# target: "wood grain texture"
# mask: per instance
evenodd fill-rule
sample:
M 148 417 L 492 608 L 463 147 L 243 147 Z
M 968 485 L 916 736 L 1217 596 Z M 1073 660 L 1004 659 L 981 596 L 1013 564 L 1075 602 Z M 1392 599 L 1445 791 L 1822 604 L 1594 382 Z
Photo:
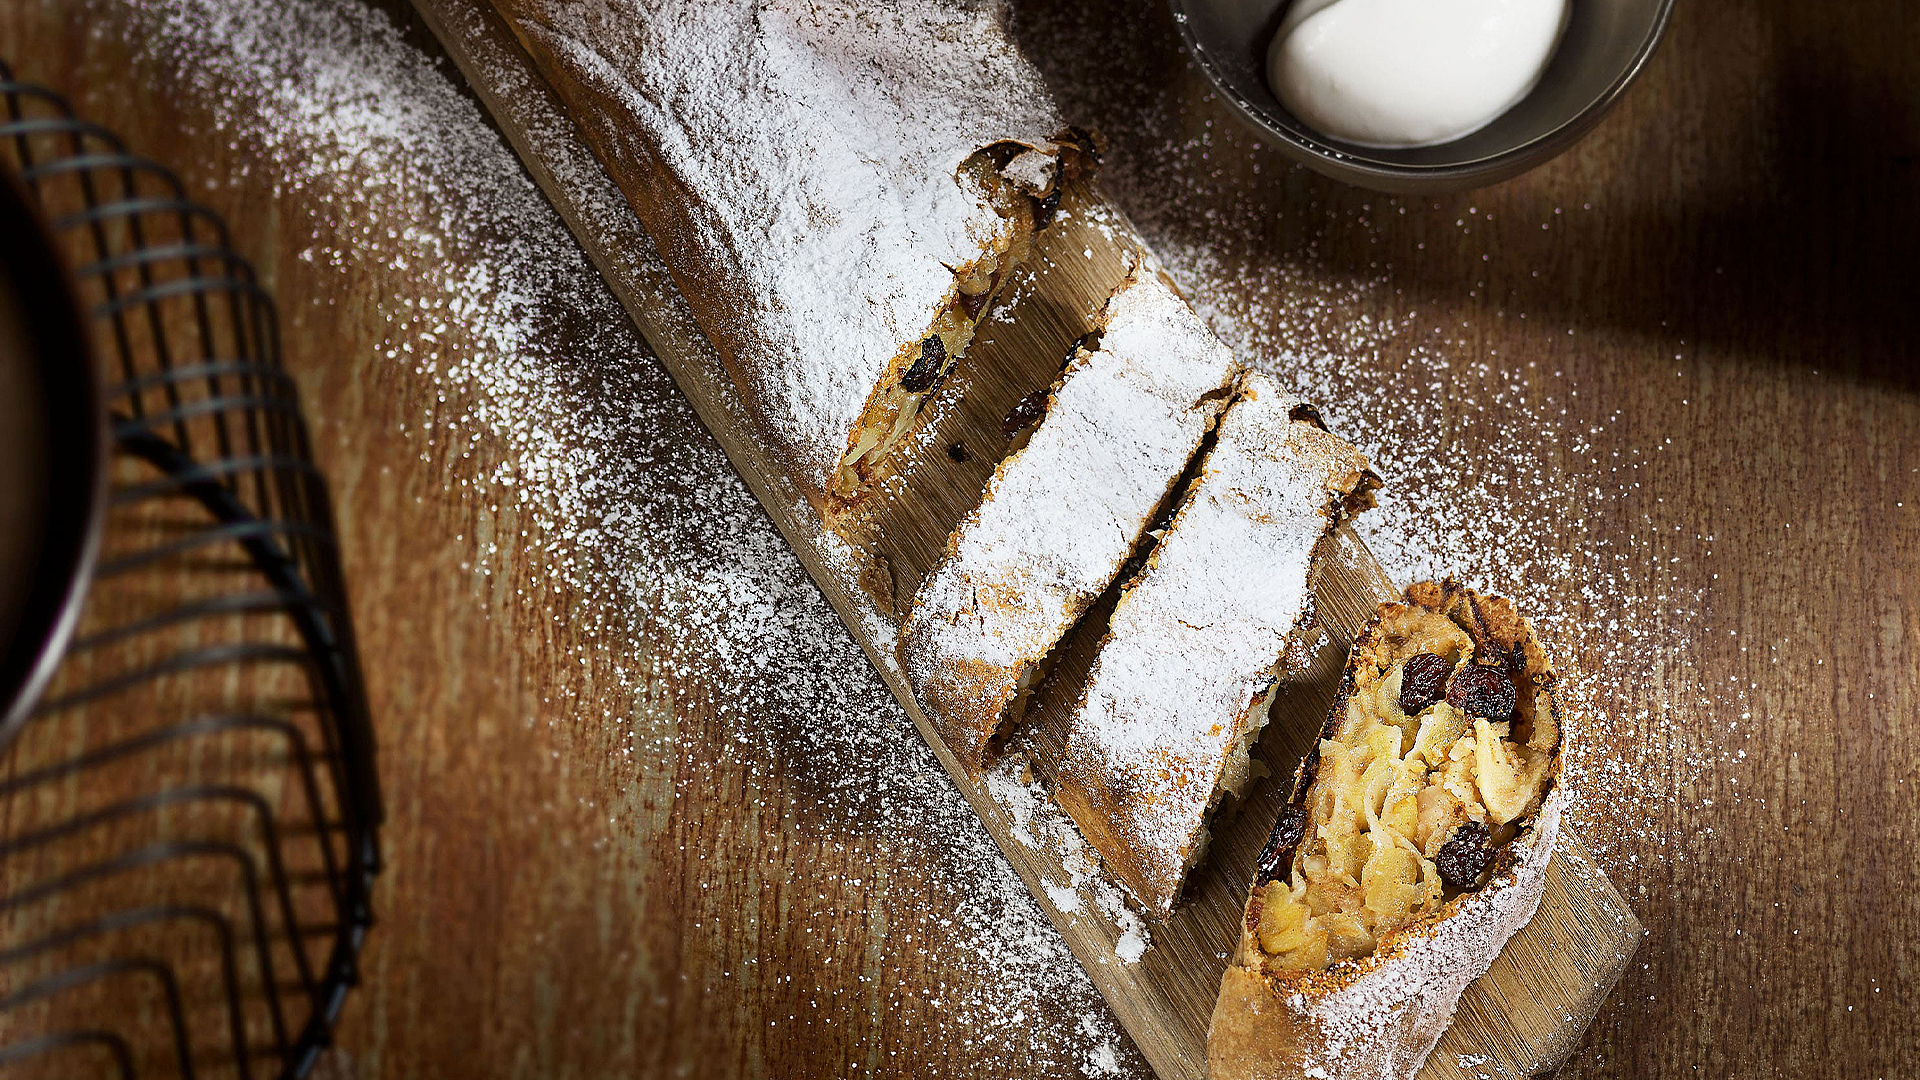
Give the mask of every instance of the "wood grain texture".
M 1143 247 L 1122 213 L 1091 188 L 1069 190 L 1057 225 L 1036 238 L 1032 277 L 1012 283 L 1019 303 L 978 340 L 924 436 L 894 450 L 893 477 L 826 536 L 802 493 L 773 462 L 731 392 L 717 354 L 685 325 L 676 296 L 662 290 L 660 273 L 631 274 L 632 227 L 605 234 L 594 210 L 616 200 L 602 175 L 572 163 L 579 150 L 528 133 L 564 131 L 566 116 L 619 116 L 619 103 L 598 99 L 567 62 L 538 44 L 548 36 L 521 31 L 526 8 L 512 0 L 499 4 L 499 19 L 440 0 L 420 0 L 419 6 L 611 284 L 659 357 L 728 453 L 1156 1071 L 1164 1078 L 1204 1078 L 1206 1030 L 1257 853 L 1278 807 L 1272 784 L 1216 820 L 1210 855 L 1170 920 L 1152 927 L 1153 947 L 1138 964 L 1122 963 L 1114 953 L 1123 928 L 1085 903 L 1063 911 L 1045 885 L 1072 877 L 1058 854 L 1021 841 L 1016 814 L 952 756 L 911 694 L 893 656 L 899 617 L 1008 446 L 999 421 L 1016 401 L 1053 380 L 1061 361 Z M 1558 1066 L 1638 946 L 1641 927 L 1575 839 L 1567 840 L 1570 856 L 1587 870 L 1569 878 L 1561 865 L 1529 930 L 1475 987 L 1462 1013 L 1471 1022 L 1437 1049 L 1427 1076 L 1460 1076 L 1463 1060 L 1525 1076 Z M 1314 583 L 1329 640 L 1314 675 L 1281 695 L 1256 756 L 1273 775 L 1289 776 L 1331 701 L 1346 645 L 1395 587 L 1349 528 L 1323 546 Z M 1101 621 L 1098 611 L 1073 633 L 1063 661 L 1037 689 L 1013 745 L 1041 784 L 1050 785 Z M 617 189 L 650 193 L 655 185 L 644 147 L 593 135 L 619 126 L 601 118 L 578 128 Z M 502 74 L 500 63 L 516 56 L 532 69 Z M 549 94 L 526 93 L 544 81 Z
M 1457 461 L 1488 461 L 1502 445 L 1488 412 L 1452 402 L 1487 397 L 1508 357 L 1533 395 L 1554 394 L 1585 447 L 1544 447 L 1558 477 L 1548 510 L 1582 526 L 1552 542 L 1575 554 L 1638 542 L 1639 591 L 1671 595 L 1633 661 L 1646 675 L 1616 693 L 1608 745 L 1641 749 L 1668 801 L 1630 803 L 1601 856 L 1650 933 L 1560 1075 L 1572 1079 L 1786 1075 L 1900 1077 L 1919 1070 L 1920 904 L 1912 859 L 1920 828 L 1920 418 L 1912 341 L 1920 209 L 1912 197 L 1920 151 L 1918 13 L 1896 0 L 1822 6 L 1763 0 L 1679 4 L 1670 38 L 1620 108 L 1567 156 L 1500 188 L 1410 204 L 1333 186 L 1252 145 L 1183 59 L 1156 0 L 1087 5 L 1021 0 L 1017 28 L 1068 109 L 1102 127 L 1137 179 L 1108 189 L 1169 251 L 1205 252 L 1215 306 L 1258 302 L 1275 279 L 1306 295 L 1336 352 L 1339 327 L 1420 306 L 1448 327 L 1444 374 L 1406 363 L 1407 334 L 1350 357 L 1370 383 L 1424 386 Z M 464 401 L 384 351 L 395 344 L 392 311 L 439 288 L 416 267 L 306 261 L 316 229 L 351 247 L 355 228 L 257 143 L 233 138 L 222 93 L 142 53 L 134 3 L 15 0 L 0 5 L 0 52 L 192 180 L 266 274 L 287 319 L 287 349 L 341 513 L 343 549 L 380 729 L 388 857 L 361 986 L 350 996 L 329 1078 L 877 1075 L 1079 1077 L 1077 1060 L 985 1055 L 953 1031 L 935 1002 L 994 983 L 955 955 L 882 948 L 883 941 L 941 939 L 936 881 L 874 829 L 828 845 L 809 832 L 805 768 L 743 756 L 700 679 L 665 671 L 642 692 L 621 691 L 607 673 L 667 644 L 636 640 L 626 656 L 580 640 L 592 600 L 553 582 L 537 553 L 550 538 L 518 508 L 495 505 L 480 482 L 513 461 L 498 439 L 449 440 Z M 1567 618 L 1598 626 L 1623 616 L 1625 598 L 1575 574 L 1552 588 Z M 710 437 L 664 383 L 646 391 L 688 446 L 711 449 Z M 559 319 L 555 336 L 640 352 L 633 330 Z M 672 752 L 640 761 L 611 717 L 678 733 Z M 1624 461 L 1641 495 L 1587 514 L 1589 496 Z M 487 263 L 497 250 L 440 252 L 451 273 Z M 757 914 L 738 939 L 711 929 L 743 907 Z M 1607 643 L 1573 641 L 1568 662 L 1592 666 Z M 748 951 L 780 958 L 779 975 L 740 963 Z M 1390 282 L 1372 293 L 1342 291 L 1355 278 Z M 755 891 L 778 881 L 780 909 Z

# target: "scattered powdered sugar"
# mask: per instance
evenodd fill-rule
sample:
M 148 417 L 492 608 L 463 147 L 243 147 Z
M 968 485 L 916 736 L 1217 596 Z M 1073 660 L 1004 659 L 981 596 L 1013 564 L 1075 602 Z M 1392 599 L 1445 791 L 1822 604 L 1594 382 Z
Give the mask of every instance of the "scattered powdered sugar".
M 1463 1071 L 1471 1070 L 1470 1074 L 1477 1080 L 1494 1080 L 1495 1075 L 1505 1076 L 1509 1075 L 1505 1067 L 1485 1054 L 1466 1053 L 1456 1055 L 1456 1067 Z M 1494 1072 L 1488 1072 L 1485 1067 L 1490 1066 Z
M 1079 1033 L 1092 1044 L 1082 1063 L 1084 1074 L 1091 1077 L 1114 1077 L 1126 1075 L 1128 1071 L 1110 1036 L 1102 1033 L 1100 1029 L 1100 1018 L 1093 1014 L 1084 1014 L 1079 1025 Z
M 916 693 L 940 725 L 948 747 L 964 757 L 981 755 L 1029 675 L 1115 577 L 1225 406 L 1225 392 L 1239 369 L 1232 356 L 1152 270 L 1136 270 L 1109 301 L 1102 315 L 1099 346 L 1070 363 L 1029 441 L 997 466 L 981 504 L 961 522 L 945 557 L 920 586 L 902 638 L 902 656 Z
M 1056 795 L 1101 851 L 1109 867 L 1156 913 L 1169 911 L 1206 834 L 1204 819 L 1223 791 L 1244 779 L 1244 734 L 1265 720 L 1254 716 L 1306 610 L 1311 554 L 1338 520 L 1349 497 L 1371 485 L 1366 462 L 1349 444 L 1292 414 L 1300 402 L 1260 375 L 1251 375 L 1217 427 L 1217 437 L 1181 507 L 1142 571 L 1121 594 L 1076 710 L 1056 782 Z
M 1078 893 L 1070 887 L 1043 882 L 1043 887 L 1053 905 L 1062 913 L 1071 914 L 1079 912 L 1080 900 Z
M 643 345 L 560 221 L 450 72 L 407 43 L 388 17 L 350 0 L 94 0 L 97 27 L 142 42 L 142 87 L 202 104 L 210 135 L 247 149 L 254 168 L 231 183 L 266 187 L 306 209 L 307 259 L 322 265 L 379 264 L 394 268 L 395 293 L 377 299 L 397 385 L 415 387 L 423 412 L 405 429 L 427 470 L 482 463 L 478 476 L 449 474 L 449 496 L 478 507 L 482 535 L 469 537 L 475 574 L 492 575 L 508 560 L 542 567 L 527 602 L 552 605 L 594 677 L 639 695 L 671 678 L 679 724 L 660 724 L 657 713 L 582 715 L 582 702 L 561 699 L 528 724 L 604 723 L 629 733 L 621 753 L 646 773 L 670 776 L 697 724 L 721 744 L 717 760 L 685 762 L 686 784 L 710 783 L 719 768 L 764 761 L 787 777 L 794 804 L 763 808 L 812 843 L 863 850 L 876 859 L 875 907 L 920 910 L 930 899 L 947 909 L 935 941 L 889 941 L 889 954 L 937 976 L 932 987 L 891 976 L 870 993 L 883 1010 L 907 993 L 926 998 L 946 1041 L 972 1048 L 982 1071 L 1147 1075 L 1095 990 L 759 506 Z M 794 905 L 796 933 L 830 934 L 849 914 Z M 287 322 L 331 318 L 331 310 L 280 297 Z M 949 987 L 937 973 L 961 968 L 994 972 L 991 979 Z M 689 863 L 686 873 L 734 874 L 734 867 Z
M 1020 754 L 1010 754 L 996 761 L 984 774 L 985 790 L 1008 812 L 1014 838 L 1026 847 L 1051 855 L 1070 875 L 1066 884 L 1045 883 L 1049 901 L 1063 914 L 1103 919 L 1101 925 L 1110 941 L 1110 951 L 1123 963 L 1137 963 L 1152 944 L 1146 924 L 1130 905 L 1124 893 L 1101 868 L 1098 857 L 1071 820 L 1047 792 L 1028 773 L 1027 764 Z
M 1064 128 L 1038 75 L 1005 39 L 998 4 L 899 0 L 818 5 L 798 0 L 627 0 L 596 4 L 530 0 L 505 6 L 536 59 L 554 82 L 582 87 L 579 121 L 604 151 L 649 165 L 661 175 L 637 205 L 679 280 L 698 282 L 701 318 L 744 381 L 743 396 L 766 422 L 776 455 L 815 496 L 826 492 L 870 396 L 898 356 L 923 338 L 954 289 L 954 272 L 1006 241 L 1008 227 L 979 187 L 957 182 L 961 164 L 978 151 L 1005 141 L 1048 148 Z M 1051 161 L 1027 162 L 1021 176 L 1050 175 Z
M 1397 265 L 1381 253 L 1405 226 L 1451 224 L 1448 247 L 1490 259 L 1496 237 L 1520 229 L 1570 233 L 1578 215 L 1600 216 L 1600 203 L 1543 209 L 1540 219 L 1498 226 L 1472 195 L 1437 200 L 1329 189 L 1243 131 L 1178 47 L 1163 7 L 1136 0 L 1124 18 L 1098 5 L 1028 5 L 1014 19 L 1015 37 L 1045 73 L 1064 114 L 1109 139 L 1099 182 L 1170 270 L 1207 322 L 1242 357 L 1321 408 L 1331 429 L 1357 443 L 1386 481 L 1376 508 L 1356 519 L 1370 549 L 1401 584 L 1452 573 L 1476 588 L 1509 596 L 1532 619 L 1561 672 L 1563 695 L 1576 719 L 1564 760 L 1569 823 L 1631 900 L 1671 879 L 1666 859 L 1703 859 L 1714 838 L 1648 827 L 1708 776 L 1745 772 L 1754 683 L 1734 676 L 1708 677 L 1684 654 L 1655 647 L 1678 636 L 1715 633 L 1711 606 L 1696 582 L 1715 557 L 1715 534 L 1677 513 L 1676 500 L 1646 481 L 1678 433 L 1650 433 L 1641 445 L 1601 451 L 1599 436 L 1634 423 L 1632 403 L 1606 406 L 1607 374 L 1488 347 L 1488 333 L 1578 345 L 1584 332 L 1570 309 L 1528 312 L 1502 296 L 1578 294 L 1574 282 L 1545 291 L 1488 275 L 1435 287 L 1430 275 L 1450 260 Z M 1737 718 L 1705 742 L 1669 724 L 1670 702 L 1709 702 L 1716 714 Z M 1761 804 L 1746 776 L 1728 776 L 1722 802 Z M 1779 643 L 1753 643 L 1748 649 L 1781 663 Z M 1676 369 L 1676 395 L 1697 383 Z

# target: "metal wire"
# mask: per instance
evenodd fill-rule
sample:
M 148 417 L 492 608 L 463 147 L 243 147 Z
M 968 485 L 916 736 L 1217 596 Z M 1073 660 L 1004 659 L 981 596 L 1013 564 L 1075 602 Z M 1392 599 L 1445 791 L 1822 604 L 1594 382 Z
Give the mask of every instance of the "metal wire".
M 93 322 L 115 450 L 101 554 L 74 640 L 39 705 L 0 753 L 0 1076 L 304 1077 L 329 1041 L 372 918 L 368 895 L 379 864 L 380 806 L 368 710 L 338 562 L 331 509 L 291 381 L 283 372 L 276 309 L 216 214 L 192 202 L 178 178 L 0 63 L 0 165 L 16 174 L 56 233 Z

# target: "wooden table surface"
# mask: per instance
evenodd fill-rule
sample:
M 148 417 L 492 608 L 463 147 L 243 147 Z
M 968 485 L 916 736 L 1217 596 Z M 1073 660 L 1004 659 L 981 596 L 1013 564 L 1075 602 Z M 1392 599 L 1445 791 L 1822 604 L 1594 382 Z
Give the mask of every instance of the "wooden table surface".
M 1914 343 L 1920 276 L 1920 21 L 1906 4 L 1682 3 L 1665 46 L 1621 107 L 1568 156 L 1495 190 L 1426 200 L 1388 199 L 1326 183 L 1253 146 L 1178 54 L 1166 15 L 1150 0 L 1103 5 L 1020 3 L 1020 35 L 1073 114 L 1110 136 L 1108 186 L 1235 340 L 1299 351 L 1315 382 L 1353 391 L 1332 409 L 1403 481 L 1384 529 L 1531 533 L 1502 587 L 1550 601 L 1568 665 L 1588 671 L 1596 717 L 1577 822 L 1649 930 L 1648 940 L 1563 1076 L 1911 1075 L 1920 1068 L 1915 832 L 1920 818 L 1920 368 Z M 739 542 L 793 591 L 755 601 L 822 608 L 706 435 L 606 297 L 584 296 L 542 327 L 574 359 L 546 373 L 582 410 L 619 407 L 647 432 L 620 468 L 685 497 L 653 502 L 649 559 L 631 566 L 555 561 L 580 520 L 616 510 L 601 493 L 568 518 L 524 501 L 543 435 L 478 408 L 511 375 L 463 370 L 457 356 L 500 354 L 499 328 L 463 324 L 445 289 L 498 259 L 557 256 L 505 238 L 455 249 L 368 230 L 345 186 L 300 170 L 319 156 L 246 126 L 231 94 L 166 36 L 203 48 L 231 36 L 168 28 L 169 11 L 206 3 L 10 0 L 0 18 L 0 55 L 189 177 L 276 290 L 322 464 L 330 471 L 377 724 L 388 816 L 375 928 L 330 1068 L 343 1076 L 1081 1076 L 1106 1021 L 1071 983 L 1017 1035 L 974 1030 L 1005 975 L 955 939 L 943 867 L 889 815 L 951 801 L 861 803 L 862 764 L 830 760 L 853 743 L 759 737 L 789 702 L 838 701 L 846 713 L 817 720 L 901 728 L 896 709 L 847 641 L 768 643 L 824 657 L 771 694 L 742 696 L 710 634 L 609 610 L 597 574 L 645 596 L 647 566 L 704 565 L 699 515 L 740 514 Z M 446 209 L 404 169 L 375 180 L 429 224 Z M 1433 480 L 1438 470 L 1484 474 L 1488 502 Z M 341 0 L 342 41 L 385 31 Z M 301 0 L 286 18 L 297 29 L 336 4 Z M 432 54 L 432 40 L 396 8 L 405 38 Z M 1144 1072 L 1122 1040 L 1111 1070 Z M 394 76 L 458 80 L 446 64 Z M 1395 410 L 1431 414 L 1409 429 Z

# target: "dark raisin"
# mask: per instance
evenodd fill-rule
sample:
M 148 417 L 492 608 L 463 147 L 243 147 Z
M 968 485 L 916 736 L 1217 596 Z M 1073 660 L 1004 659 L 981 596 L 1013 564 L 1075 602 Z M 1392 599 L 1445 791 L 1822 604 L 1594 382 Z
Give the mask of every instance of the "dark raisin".
M 1282 810 L 1269 838 L 1257 860 L 1256 888 L 1286 877 L 1284 864 L 1288 861 L 1303 837 L 1307 821 L 1307 812 L 1304 807 L 1290 804 Z
M 963 463 L 969 460 L 970 455 L 963 443 L 955 442 L 948 445 L 946 449 L 947 456 L 956 463 Z
M 1322 430 L 1326 430 L 1326 426 L 1318 408 L 1308 403 L 1303 402 L 1295 404 L 1290 410 L 1289 415 L 1290 420 L 1309 423 Z
M 1465 890 L 1475 888 L 1492 864 L 1495 854 L 1489 843 L 1490 835 L 1487 826 L 1482 823 L 1469 821 L 1457 829 L 1452 836 L 1442 847 L 1436 859 L 1436 865 L 1444 883 L 1452 888 Z
M 1013 406 L 1003 420 L 1002 431 L 1006 438 L 1011 439 L 1040 419 L 1044 413 L 1049 392 L 1043 389 L 1035 391 L 1024 397 Z
M 1079 149 L 1096 165 L 1100 163 L 1101 157 L 1098 144 L 1093 135 L 1087 130 L 1077 126 L 1069 126 L 1068 132 Z
M 1513 714 L 1518 698 L 1512 678 L 1501 667 L 1493 665 L 1471 665 L 1458 670 L 1448 683 L 1446 698 L 1449 704 L 1470 716 L 1481 717 L 1495 723 L 1507 721 Z
M 926 393 L 930 397 L 937 394 L 957 368 L 957 363 L 949 363 L 942 366 L 932 385 Z
M 962 291 L 958 297 L 960 305 L 970 320 L 977 320 L 980 312 L 990 297 L 992 289 L 988 288 L 977 294 L 968 294 Z
M 1156 544 L 1177 515 L 1183 503 L 1176 499 L 1167 499 L 1158 507 L 1148 526 L 1148 537 Z M 1143 545 L 1143 549 L 1150 549 L 1152 545 Z M 1142 555 L 1148 554 L 1148 550 L 1142 550 Z
M 901 381 L 901 386 L 909 392 L 920 393 L 931 389 L 940 375 L 945 364 L 946 354 L 944 343 L 938 335 L 931 335 L 921 344 L 920 355 Z
M 1066 353 L 1060 369 L 1064 371 L 1073 361 L 1082 349 L 1086 348 L 1093 339 L 1093 334 L 1089 332 L 1078 337 L 1070 346 Z
M 1310 786 L 1315 781 L 1321 761 L 1321 756 L 1318 741 L 1310 748 L 1301 767 L 1293 790 L 1298 791 Z
M 1454 665 L 1442 657 L 1431 653 L 1420 653 L 1409 658 L 1404 664 L 1399 701 L 1400 708 L 1407 716 L 1415 716 L 1441 698 L 1445 688 L 1446 679 Z
M 1033 213 L 1034 229 L 1039 230 L 1047 228 L 1054 220 L 1061 198 L 1061 189 L 1057 186 L 1044 197 L 1033 199 Z

